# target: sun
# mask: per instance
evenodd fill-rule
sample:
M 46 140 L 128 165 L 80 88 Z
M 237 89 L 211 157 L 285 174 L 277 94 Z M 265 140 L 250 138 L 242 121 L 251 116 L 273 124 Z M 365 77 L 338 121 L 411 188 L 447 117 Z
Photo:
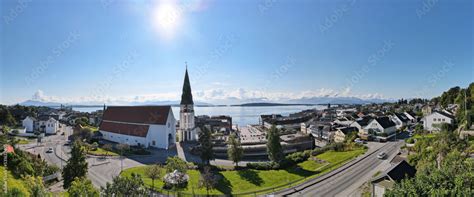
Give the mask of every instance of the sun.
M 155 8 L 153 11 L 153 24 L 156 29 L 160 35 L 168 39 L 173 38 L 176 33 L 182 22 L 183 16 L 183 10 L 178 7 L 174 1 L 161 1 Z

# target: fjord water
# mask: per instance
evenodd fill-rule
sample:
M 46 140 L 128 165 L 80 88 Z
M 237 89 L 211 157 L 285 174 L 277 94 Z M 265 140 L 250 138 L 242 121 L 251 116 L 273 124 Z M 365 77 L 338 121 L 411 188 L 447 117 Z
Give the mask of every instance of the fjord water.
M 232 117 L 233 124 L 237 124 L 239 126 L 244 126 L 250 124 L 258 124 L 260 115 L 265 114 L 280 114 L 285 116 L 294 113 L 309 109 L 323 109 L 327 106 L 315 105 L 313 106 L 245 106 L 247 107 L 235 106 L 201 107 L 195 106 L 195 112 L 196 116 L 203 115 L 215 116 L 220 115 L 227 115 Z M 91 112 L 102 109 L 102 107 L 74 107 L 73 110 L 84 112 Z M 179 107 L 172 107 L 174 116 L 178 121 L 179 117 Z

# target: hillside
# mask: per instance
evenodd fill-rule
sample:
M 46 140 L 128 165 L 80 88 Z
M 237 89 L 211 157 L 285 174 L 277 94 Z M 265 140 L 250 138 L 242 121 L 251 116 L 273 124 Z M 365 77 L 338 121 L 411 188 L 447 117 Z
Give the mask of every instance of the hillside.
M 23 192 L 21 193 L 28 194 L 25 196 L 29 196 L 29 193 L 25 183 L 20 179 L 18 179 L 14 178 L 10 171 L 7 170 L 7 178 L 8 176 L 7 182 L 8 190 L 11 190 L 12 188 L 16 188 Z M 1 179 L 3 184 L 5 168 L 2 166 L 0 166 L 0 181 Z M 0 190 L 2 193 L 3 195 L 3 190 L 4 186 L 2 183 Z

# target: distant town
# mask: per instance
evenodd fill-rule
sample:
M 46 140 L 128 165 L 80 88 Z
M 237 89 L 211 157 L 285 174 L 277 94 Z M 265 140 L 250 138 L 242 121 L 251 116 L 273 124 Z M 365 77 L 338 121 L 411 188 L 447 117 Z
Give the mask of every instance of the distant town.
M 349 196 L 355 194 L 362 195 L 383 196 L 387 191 L 396 193 L 404 179 L 412 179 L 420 173 L 423 150 L 419 146 L 429 146 L 439 140 L 451 139 L 466 142 L 461 150 L 461 159 L 472 162 L 474 156 L 473 137 L 474 131 L 472 110 L 473 82 L 466 88 L 452 88 L 439 97 L 431 99 L 401 99 L 396 102 L 358 104 L 326 103 L 322 109 L 309 109 L 287 115 L 275 114 L 261 114 L 258 122 L 246 125 L 234 125 L 231 117 L 224 111 L 219 116 L 195 115 L 194 102 L 187 69 L 185 73 L 179 112 L 173 111 L 171 105 L 151 106 L 108 106 L 104 104 L 101 109 L 90 113 L 76 111 L 70 106 L 51 107 L 14 105 L 1 107 L 0 119 L 4 152 L 8 157 L 5 168 L 8 172 L 8 183 L 21 182 L 17 177 L 40 177 L 45 191 L 57 195 L 73 192 L 71 188 L 78 184 L 89 184 L 94 195 L 99 191 L 103 194 L 108 192 L 120 193 L 123 188 L 114 188 L 120 181 L 133 182 L 134 177 L 139 179 L 131 195 L 258 195 L 267 194 L 287 196 Z M 241 106 L 276 106 L 285 104 L 255 103 Z M 16 187 L 21 192 L 32 193 L 27 184 Z M 438 169 L 442 169 L 439 159 L 449 158 L 450 153 L 437 159 Z M 175 119 L 174 113 L 179 113 L 179 120 Z M 229 188 L 235 184 L 243 186 Z M 459 142 L 452 145 L 460 146 Z

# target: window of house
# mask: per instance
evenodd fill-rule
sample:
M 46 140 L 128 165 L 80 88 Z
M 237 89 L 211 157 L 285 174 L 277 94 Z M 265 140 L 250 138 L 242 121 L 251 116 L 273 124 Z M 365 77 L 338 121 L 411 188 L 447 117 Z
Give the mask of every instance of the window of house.
M 445 121 L 444 117 L 442 120 L 443 121 Z
M 439 121 L 441 121 L 440 117 L 438 120 Z
M 436 121 L 436 118 L 433 118 L 433 121 Z
M 156 144 L 155 140 L 153 140 L 152 143 L 153 146 L 157 145 Z

